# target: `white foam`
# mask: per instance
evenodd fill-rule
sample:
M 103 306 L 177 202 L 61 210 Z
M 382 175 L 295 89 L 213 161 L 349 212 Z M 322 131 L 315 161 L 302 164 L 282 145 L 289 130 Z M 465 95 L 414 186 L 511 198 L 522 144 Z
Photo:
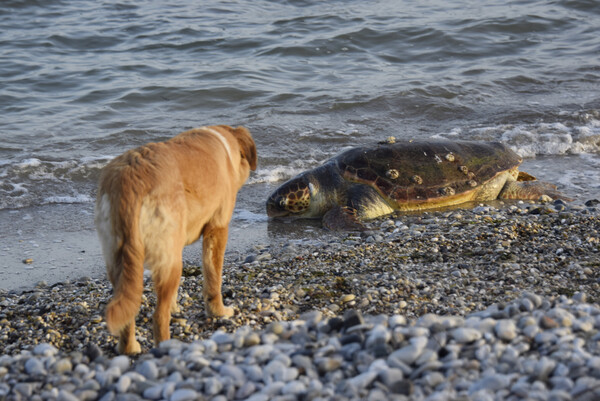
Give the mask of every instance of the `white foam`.
M 46 160 L 33 157 L 0 165 L 0 209 L 11 208 L 19 208 L 43 204 L 62 203 L 87 203 L 92 201 L 91 196 L 87 194 L 70 195 L 78 185 L 85 185 L 86 181 L 106 164 L 109 157 L 104 156 L 75 160 Z M 75 192 L 85 192 L 78 188 Z M 69 194 L 65 196 L 65 192 Z
M 94 201 L 93 197 L 83 194 L 72 196 L 52 196 L 44 198 L 44 203 L 49 204 L 69 204 L 86 203 L 90 203 Z
M 40 166 L 42 163 L 40 159 L 34 158 L 29 158 L 31 159 L 26 159 L 17 164 L 17 167 L 21 168 L 36 167 Z
M 256 173 L 252 174 L 251 178 L 248 180 L 248 184 L 270 183 L 274 183 L 287 180 L 299 174 L 306 169 L 292 166 L 278 166 L 273 168 L 267 169 L 259 169 Z
M 545 123 L 510 125 L 506 124 L 502 125 L 481 127 L 470 129 L 463 137 L 467 139 L 489 141 L 500 141 L 507 144 L 521 156 L 529 158 L 541 155 L 557 155 L 591 153 L 600 153 L 600 121 L 590 118 L 585 125 L 578 125 L 568 126 L 562 123 Z M 440 137 L 455 137 L 454 130 L 450 133 L 441 133 Z
M 455 139 L 460 137 L 463 133 L 463 132 L 462 128 L 458 127 L 454 127 L 450 132 L 442 133 L 435 134 L 430 137 L 433 139 L 446 139 L 450 137 Z
M 13 182 L 9 184 L 12 186 L 12 190 L 8 190 L 8 193 L 14 195 L 21 196 L 29 192 L 24 183 L 18 182 Z

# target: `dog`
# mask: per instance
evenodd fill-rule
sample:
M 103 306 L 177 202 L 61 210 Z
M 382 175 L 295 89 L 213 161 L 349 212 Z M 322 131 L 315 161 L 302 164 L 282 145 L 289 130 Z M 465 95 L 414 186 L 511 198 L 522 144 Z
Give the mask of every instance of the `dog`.
M 152 143 L 128 151 L 114 159 L 101 170 L 95 209 L 95 223 L 101 244 L 109 279 L 113 287 L 113 296 L 106 308 L 106 320 L 109 331 L 120 338 L 116 350 L 122 354 L 138 354 L 142 349 L 135 337 L 135 322 L 142 300 L 144 267 L 151 271 L 157 298 L 157 304 L 153 317 L 154 340 L 156 345 L 170 338 L 170 327 L 171 312 L 177 311 L 177 293 L 182 272 L 182 249 L 203 236 L 202 264 L 204 281 L 203 294 L 208 316 L 229 317 L 233 315 L 233 308 L 224 306 L 221 293 L 223 260 L 228 236 L 228 226 L 234 209 L 237 193 L 257 165 L 256 147 L 250 132 L 244 127 L 233 128 L 225 125 L 203 127 L 186 131 L 164 142 Z

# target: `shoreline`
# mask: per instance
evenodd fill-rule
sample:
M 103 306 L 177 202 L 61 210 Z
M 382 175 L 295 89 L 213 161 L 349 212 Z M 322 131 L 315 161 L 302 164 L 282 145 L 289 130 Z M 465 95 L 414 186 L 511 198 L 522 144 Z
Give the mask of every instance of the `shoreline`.
M 23 292 L 0 290 L 0 376 L 12 383 L 4 394 L 15 394 L 17 383 L 43 383 L 26 369 L 26 360 L 50 358 L 53 364 L 64 360 L 73 366 L 60 374 L 80 384 L 64 388 L 80 397 L 86 386 L 73 378 L 81 373 L 75 367 L 93 372 L 100 387 L 93 390 L 94 397 L 110 401 L 118 392 L 118 376 L 103 382 L 100 374 L 119 361 L 125 360 L 132 379 L 146 361 L 160 365 L 187 358 L 188 352 L 199 352 L 208 363 L 204 368 L 219 372 L 219 365 L 244 360 L 255 347 L 280 346 L 286 350 L 292 341 L 295 351 L 290 356 L 309 351 L 293 341 L 303 333 L 326 347 L 329 341 L 337 353 L 339 341 L 352 333 L 359 333 L 358 341 L 367 353 L 382 352 L 390 365 L 390 357 L 415 343 L 413 332 L 423 319 L 448 319 L 437 330 L 470 329 L 468 323 L 484 312 L 494 319 L 513 319 L 520 330 L 521 319 L 540 321 L 538 330 L 547 330 L 538 314 L 556 309 L 600 310 L 597 304 L 600 300 L 600 211 L 594 206 L 569 206 L 559 202 L 552 204 L 521 203 L 511 205 L 482 205 L 469 209 L 458 209 L 390 217 L 368 223 L 374 230 L 362 233 L 341 233 L 314 243 L 296 241 L 255 248 L 253 253 L 236 257 L 238 262 L 227 262 L 223 270 L 223 291 L 225 304 L 234 307 L 235 315 L 229 319 L 210 319 L 206 317 L 201 291 L 201 267 L 186 264 L 179 292 L 180 313 L 173 316 L 171 327 L 172 340 L 154 349 L 151 333 L 154 293 L 147 278 L 141 309 L 137 319 L 137 336 L 144 354 L 134 357 L 115 357 L 116 339 L 107 332 L 102 314 L 111 292 L 108 281 L 89 278 L 50 286 L 41 285 Z M 393 322 L 403 322 L 405 340 L 394 343 L 385 335 L 385 347 L 376 352 L 367 347 L 368 339 L 376 330 L 395 330 Z M 409 385 L 411 398 L 428 393 L 418 380 L 407 382 L 409 375 L 432 373 L 413 361 L 404 373 L 403 384 Z M 387 396 L 391 395 L 388 383 L 373 387 L 373 378 L 360 396 L 380 391 Z M 459 345 L 469 349 L 483 341 L 497 341 L 496 335 L 479 337 Z M 258 380 L 248 395 L 258 396 L 268 385 L 265 378 Z M 220 347 L 219 338 L 225 338 L 227 352 L 211 353 L 210 346 Z M 588 339 L 600 332 L 600 318 L 594 327 L 584 333 Z M 204 380 L 194 394 L 210 395 Z M 141 395 L 148 388 L 140 384 L 127 389 Z M 324 375 L 322 385 L 327 388 L 330 378 L 338 387 L 341 383 Z M 552 327 L 557 337 L 572 335 L 564 331 Z M 153 385 L 166 385 L 167 377 L 151 381 Z M 588 354 L 600 361 L 600 349 L 594 349 Z M 547 352 L 536 348 L 532 354 L 540 358 Z M 349 319 L 358 319 L 356 323 L 344 326 Z M 351 381 L 368 370 L 346 379 Z M 581 314 L 573 310 L 570 314 L 577 318 Z M 307 377 L 304 386 L 316 378 Z M 574 323 L 567 328 L 579 327 Z

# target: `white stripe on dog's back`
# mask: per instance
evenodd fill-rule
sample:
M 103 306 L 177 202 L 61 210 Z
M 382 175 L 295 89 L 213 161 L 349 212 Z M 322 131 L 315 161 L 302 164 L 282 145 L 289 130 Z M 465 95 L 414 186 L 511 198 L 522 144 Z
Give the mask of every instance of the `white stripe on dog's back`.
M 201 129 L 209 132 L 216 136 L 221 142 L 225 148 L 227 152 L 229 161 L 232 165 L 234 163 L 233 162 L 231 150 L 229 145 L 227 141 L 220 132 L 212 128 L 206 126 L 199 128 Z

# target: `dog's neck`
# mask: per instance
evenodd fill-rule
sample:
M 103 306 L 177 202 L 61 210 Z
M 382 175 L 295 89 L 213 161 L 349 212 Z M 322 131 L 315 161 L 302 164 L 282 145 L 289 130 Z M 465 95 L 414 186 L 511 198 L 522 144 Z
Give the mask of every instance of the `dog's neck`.
M 222 134 L 216 130 L 212 128 L 204 126 L 204 127 L 199 128 L 205 131 L 209 132 L 218 138 L 221 142 L 225 148 L 227 152 L 229 162 L 233 165 L 232 153 L 229 144 Z

